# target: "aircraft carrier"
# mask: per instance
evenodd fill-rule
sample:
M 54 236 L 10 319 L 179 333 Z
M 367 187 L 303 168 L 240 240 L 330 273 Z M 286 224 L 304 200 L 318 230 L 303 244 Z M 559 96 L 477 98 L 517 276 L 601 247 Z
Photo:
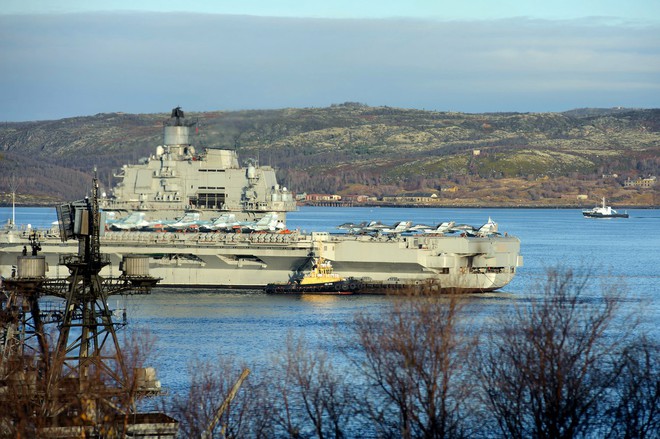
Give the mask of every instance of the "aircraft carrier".
M 149 257 L 151 275 L 162 279 L 159 285 L 177 287 L 263 288 L 270 283 L 284 282 L 308 269 L 313 256 L 321 254 L 332 263 L 336 274 L 362 280 L 376 289 L 426 284 L 468 292 L 486 292 L 502 288 L 509 283 L 522 263 L 519 238 L 498 233 L 496 224 L 490 221 L 481 228 L 434 227 L 394 229 L 360 227 L 348 233 L 313 232 L 308 234 L 286 229 L 286 213 L 297 209 L 293 194 L 277 182 L 274 169 L 250 159 L 241 166 L 234 150 L 208 148 L 198 152 L 190 142 L 190 133 L 196 122 L 187 120 L 181 108 L 175 108 L 164 126 L 163 145 L 157 146 L 152 156 L 136 165 L 124 165 L 115 176 L 119 182 L 110 193 L 101 195 L 100 204 L 104 212 L 106 225 L 101 237 L 103 251 L 113 266 L 119 264 L 125 255 L 145 255 Z M 6 278 L 15 275 L 13 267 L 32 236 L 37 238 L 49 269 L 48 277 L 66 277 L 69 273 L 59 272 L 59 256 L 77 251 L 71 244 L 60 241 L 58 230 L 38 231 L 8 227 L 0 234 L 0 275 Z

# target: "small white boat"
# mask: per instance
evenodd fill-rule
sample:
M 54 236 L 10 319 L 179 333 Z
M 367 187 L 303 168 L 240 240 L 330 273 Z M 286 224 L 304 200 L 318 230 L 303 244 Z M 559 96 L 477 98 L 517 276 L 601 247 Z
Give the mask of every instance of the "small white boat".
M 584 217 L 591 218 L 628 218 L 629 216 L 627 212 L 623 213 L 618 213 L 617 211 L 606 205 L 605 197 L 603 197 L 602 202 L 602 206 L 597 206 L 592 209 L 582 211 Z

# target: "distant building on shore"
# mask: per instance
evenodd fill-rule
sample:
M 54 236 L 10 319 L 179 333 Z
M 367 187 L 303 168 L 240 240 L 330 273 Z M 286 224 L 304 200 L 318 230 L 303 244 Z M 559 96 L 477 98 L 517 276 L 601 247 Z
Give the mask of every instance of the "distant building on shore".
M 341 195 L 335 194 L 307 194 L 305 198 L 306 201 L 341 201 L 342 198 Z
M 418 192 L 416 193 L 399 194 L 391 195 L 384 195 L 382 198 L 382 202 L 399 203 L 403 204 L 408 203 L 433 203 L 438 201 L 438 197 L 437 193 Z
M 646 178 L 638 178 L 635 180 L 628 178 L 624 181 L 624 187 L 629 188 L 650 188 L 655 186 L 656 182 L 656 176 L 651 176 Z
M 342 197 L 343 202 L 344 201 L 350 201 L 354 203 L 365 203 L 371 201 L 376 201 L 375 197 L 372 197 L 368 195 L 346 195 Z

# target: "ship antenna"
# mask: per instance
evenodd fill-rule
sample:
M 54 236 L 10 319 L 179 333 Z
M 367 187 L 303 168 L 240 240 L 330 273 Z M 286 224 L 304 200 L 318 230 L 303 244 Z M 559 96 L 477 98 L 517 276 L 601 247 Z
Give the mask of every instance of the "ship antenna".
M 176 122 L 175 125 L 177 126 L 181 126 L 182 124 L 181 119 L 184 118 L 184 113 L 180 106 L 176 106 L 172 111 L 171 116 L 172 118 L 176 118 Z
M 18 187 L 18 182 L 15 174 L 13 172 L 9 183 L 9 184 L 12 197 L 12 213 L 11 228 L 14 229 L 16 224 L 15 219 L 15 198 Z

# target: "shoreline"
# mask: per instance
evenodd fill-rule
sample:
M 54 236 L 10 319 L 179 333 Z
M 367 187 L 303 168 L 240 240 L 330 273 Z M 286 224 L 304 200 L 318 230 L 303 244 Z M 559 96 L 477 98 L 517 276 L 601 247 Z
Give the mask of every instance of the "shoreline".
M 594 204 L 577 205 L 561 204 L 536 205 L 518 204 L 513 205 L 509 204 L 447 204 L 443 203 L 431 204 L 397 203 L 357 203 L 317 202 L 315 203 L 299 203 L 297 207 L 331 207 L 336 208 L 359 207 L 382 208 L 382 207 L 393 208 L 455 208 L 478 209 L 492 208 L 501 209 L 588 209 L 594 207 Z M 660 205 L 653 206 L 645 205 L 617 205 L 613 208 L 620 209 L 630 209 L 649 210 L 660 209 Z M 20 204 L 16 203 L 15 208 L 51 208 L 55 209 L 57 204 L 46 204 L 32 203 Z M 11 208 L 11 205 L 4 204 L 0 204 L 0 208 Z
M 382 203 L 347 203 L 343 204 L 339 203 L 299 203 L 299 207 L 305 206 L 314 207 L 333 207 L 337 208 L 348 207 L 366 207 L 377 208 L 381 207 L 394 208 L 455 208 L 478 209 L 490 208 L 505 209 L 580 209 L 580 210 L 593 208 L 594 204 L 584 205 L 552 204 L 553 205 L 533 205 L 519 204 L 515 205 L 503 204 L 446 204 L 442 203 L 434 204 Z M 642 209 L 647 210 L 660 209 L 660 205 L 656 206 L 620 205 L 616 205 L 615 209 Z

